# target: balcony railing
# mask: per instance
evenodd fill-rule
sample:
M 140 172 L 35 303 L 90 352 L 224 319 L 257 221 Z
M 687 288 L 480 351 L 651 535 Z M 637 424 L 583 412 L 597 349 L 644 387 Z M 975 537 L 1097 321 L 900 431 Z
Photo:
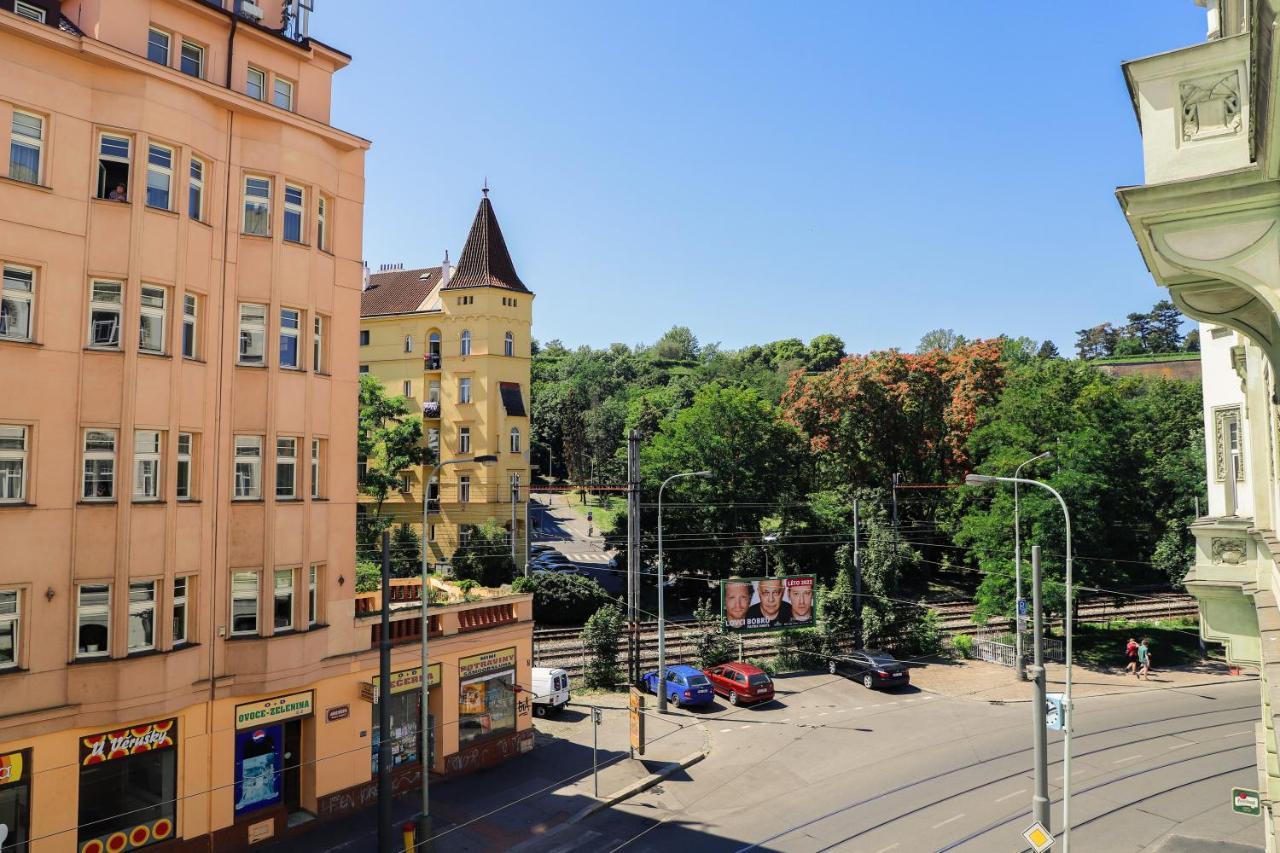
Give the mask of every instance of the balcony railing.
M 440 416 L 441 407 L 439 401 L 427 401 L 423 403 L 423 416 L 427 418 L 438 419 Z
M 439 353 L 428 353 L 424 355 L 424 369 L 430 371 L 439 371 L 441 368 L 441 357 Z

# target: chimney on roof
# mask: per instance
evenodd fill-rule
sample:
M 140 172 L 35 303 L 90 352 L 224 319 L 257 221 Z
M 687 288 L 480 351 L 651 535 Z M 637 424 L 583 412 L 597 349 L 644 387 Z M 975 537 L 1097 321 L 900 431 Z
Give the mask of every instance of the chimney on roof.
M 452 275 L 452 269 L 449 258 L 448 250 L 446 248 L 445 256 L 441 266 L 441 276 L 440 280 L 441 286 L 447 285 Z
M 362 282 L 362 292 L 367 291 L 371 285 L 371 279 L 370 270 L 367 262 L 364 262 L 362 270 L 363 275 Z

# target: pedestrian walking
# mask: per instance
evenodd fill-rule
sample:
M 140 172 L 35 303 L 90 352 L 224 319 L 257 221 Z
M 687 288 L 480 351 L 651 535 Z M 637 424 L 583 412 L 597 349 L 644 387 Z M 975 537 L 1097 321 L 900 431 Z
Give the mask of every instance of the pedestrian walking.
M 1144 680 L 1148 680 L 1151 663 L 1151 658 L 1148 638 L 1144 638 L 1138 648 L 1138 660 L 1139 670 L 1136 676 Z
M 1130 637 L 1125 648 L 1126 667 L 1126 671 L 1137 675 L 1138 667 L 1138 653 L 1139 645 L 1135 638 Z

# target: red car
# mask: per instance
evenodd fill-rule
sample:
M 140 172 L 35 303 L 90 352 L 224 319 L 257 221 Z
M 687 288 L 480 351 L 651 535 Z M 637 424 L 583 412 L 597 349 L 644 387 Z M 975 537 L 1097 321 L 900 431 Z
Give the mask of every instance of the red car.
M 715 693 L 726 696 L 733 705 L 773 700 L 774 696 L 774 689 L 772 680 L 763 670 L 750 664 L 739 662 L 731 662 L 706 669 L 704 672 L 711 684 Z

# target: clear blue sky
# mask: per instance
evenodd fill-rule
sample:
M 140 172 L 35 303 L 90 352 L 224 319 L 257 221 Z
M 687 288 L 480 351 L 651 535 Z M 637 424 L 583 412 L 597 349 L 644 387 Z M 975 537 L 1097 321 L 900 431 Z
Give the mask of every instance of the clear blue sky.
M 1141 182 L 1140 137 L 1118 63 L 1204 40 L 1204 12 L 1189 0 L 1091 2 L 869 3 L 864 2 L 740 3 L 456 2 L 344 3 L 322 0 L 313 19 L 313 35 L 353 54 L 355 62 L 336 77 L 334 124 L 374 140 L 367 162 L 365 253 L 370 264 L 437 265 L 447 247 L 456 259 L 486 178 L 519 274 L 536 294 L 534 335 L 572 345 L 650 342 L 675 323 L 726 347 L 834 332 L 855 352 L 894 346 L 909 348 L 930 328 L 949 327 L 969 336 L 1009 334 L 1053 339 L 1067 353 L 1078 329 L 1147 308 L 1162 295 L 1147 274 L 1113 196 L 1115 186 Z

